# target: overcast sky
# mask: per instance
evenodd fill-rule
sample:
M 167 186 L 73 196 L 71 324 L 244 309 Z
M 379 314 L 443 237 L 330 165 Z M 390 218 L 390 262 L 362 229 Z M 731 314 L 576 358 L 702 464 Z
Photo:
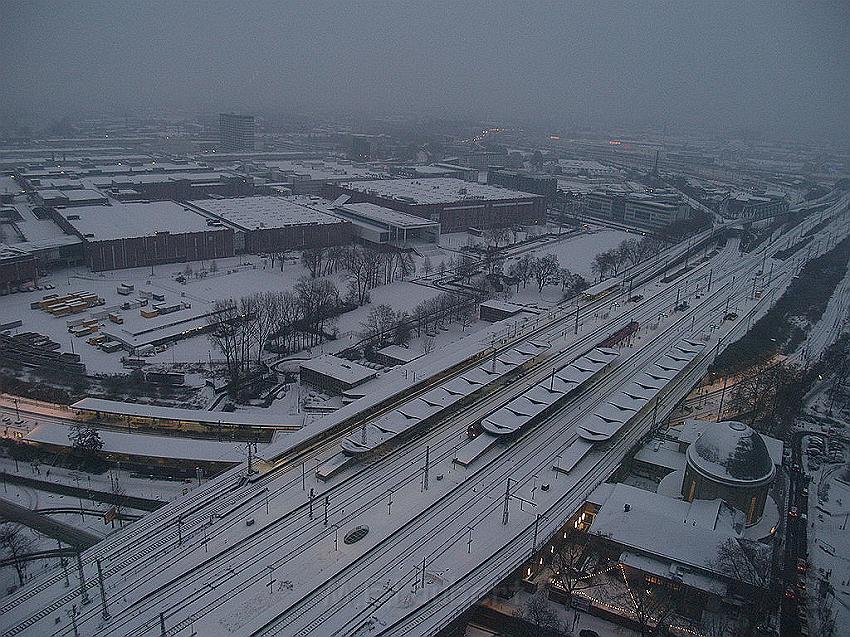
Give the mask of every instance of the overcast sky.
M 31 112 L 46 116 L 90 110 L 140 110 L 185 108 L 208 112 L 233 109 L 251 112 L 426 112 L 430 114 L 530 120 L 564 127 L 574 124 L 681 127 L 692 124 L 718 130 L 750 127 L 790 136 L 816 134 L 850 139 L 850 2 L 700 2 L 683 0 L 675 2 L 437 2 L 432 0 L 383 2 L 221 2 L 217 1 L 51 2 L 0 0 L 0 67 L 3 113 Z

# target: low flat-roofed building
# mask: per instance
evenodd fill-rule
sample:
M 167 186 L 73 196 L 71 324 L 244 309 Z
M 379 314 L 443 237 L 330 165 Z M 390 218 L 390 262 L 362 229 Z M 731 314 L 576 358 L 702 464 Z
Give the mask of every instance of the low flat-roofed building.
M 352 203 L 368 202 L 440 223 L 442 233 L 464 231 L 470 228 L 486 228 L 543 223 L 545 219 L 546 203 L 542 195 L 521 192 L 449 178 L 438 177 L 426 179 L 392 179 L 329 184 L 326 188 L 326 196 L 335 199 L 341 195 L 348 195 Z
M 293 194 L 317 195 L 322 194 L 326 184 L 352 181 L 382 179 L 390 175 L 376 164 L 340 159 L 283 159 L 281 160 L 271 160 L 244 166 L 244 170 L 251 174 L 264 177 L 277 184 L 283 184 L 290 188 Z
M 22 284 L 37 280 L 38 275 L 37 259 L 35 255 L 27 253 L 15 247 L 0 243 L 0 290 L 8 291 Z
M 231 228 L 210 228 L 203 217 L 196 212 L 174 202 L 161 201 L 148 203 L 130 203 L 107 206 L 86 206 L 57 211 L 54 218 L 61 227 L 83 238 L 86 264 L 94 271 L 150 266 L 161 264 L 228 257 L 234 255 L 233 232 Z
M 249 253 L 266 253 L 290 249 L 320 247 L 345 244 L 351 241 L 355 230 L 350 222 L 330 212 L 331 203 L 316 197 L 294 197 L 257 196 L 240 198 L 216 199 L 190 202 L 206 216 L 230 226 L 244 237 L 239 248 Z
M 416 243 L 438 243 L 441 224 L 420 217 L 370 203 L 343 203 L 334 206 L 334 213 L 352 223 L 356 235 L 363 240 L 378 244 L 389 244 L 399 247 L 404 247 Z
M 527 310 L 524 306 L 505 301 L 494 299 L 482 302 L 479 307 L 479 315 L 481 320 L 492 323 L 512 317 Z
M 377 371 L 354 362 L 330 355 L 325 355 L 300 363 L 300 380 L 319 389 L 333 393 L 340 393 L 353 388 L 377 376 Z
M 374 352 L 374 357 L 377 363 L 388 366 L 404 365 L 418 359 L 425 354 L 419 349 L 412 349 L 396 345 L 390 345 Z
M 757 220 L 786 213 L 790 207 L 788 197 L 781 193 L 769 191 L 761 192 L 740 192 L 732 194 L 729 198 L 724 201 L 722 211 L 725 216 L 743 220 Z
M 104 205 L 108 203 L 108 197 L 95 189 L 82 189 L 76 189 L 54 190 L 50 189 L 37 191 L 37 196 L 43 205 L 58 207 L 85 206 L 92 205 Z
M 521 171 L 509 170 L 502 167 L 491 166 L 487 173 L 487 184 L 520 191 L 544 195 L 548 201 L 553 201 L 557 191 L 557 179 L 554 175 L 528 173 Z

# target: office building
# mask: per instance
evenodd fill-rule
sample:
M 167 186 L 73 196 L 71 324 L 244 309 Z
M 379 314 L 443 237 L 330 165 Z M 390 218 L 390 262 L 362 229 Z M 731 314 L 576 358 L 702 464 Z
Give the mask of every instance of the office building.
M 219 149 L 224 152 L 239 151 L 253 151 L 255 148 L 255 122 L 253 116 L 228 113 L 222 113 L 220 116 L 220 138 Z

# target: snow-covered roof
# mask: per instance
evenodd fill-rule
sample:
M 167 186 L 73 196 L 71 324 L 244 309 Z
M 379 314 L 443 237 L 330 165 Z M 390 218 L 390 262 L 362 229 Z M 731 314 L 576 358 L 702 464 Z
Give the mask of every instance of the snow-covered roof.
M 92 412 L 96 411 L 131 417 L 153 418 L 174 421 L 196 422 L 210 425 L 235 426 L 248 425 L 258 427 L 265 427 L 284 430 L 296 430 L 301 428 L 299 424 L 274 423 L 268 421 L 277 419 L 263 419 L 261 413 L 249 412 L 228 412 L 201 410 L 116 401 L 98 398 L 87 397 L 71 405 L 72 409 Z
M 336 209 L 336 213 L 344 217 L 349 213 L 353 216 L 385 226 L 402 229 L 413 229 L 437 226 L 437 222 L 398 211 L 377 204 L 365 203 L 345 203 Z
M 688 464 L 699 473 L 716 481 L 734 485 L 744 485 L 763 484 L 770 481 L 776 473 L 774 463 L 760 434 L 745 424 L 733 421 L 716 423 L 716 426 L 705 428 L 700 436 L 689 446 L 686 454 Z
M 98 431 L 103 444 L 103 452 L 155 458 L 218 462 L 240 463 L 245 460 L 244 446 L 231 441 L 223 442 L 183 437 L 151 435 L 140 433 L 129 433 L 102 429 Z M 67 447 L 71 444 L 69 439 L 70 427 L 60 423 L 39 423 L 24 437 L 24 441 Z
M 663 356 L 658 363 L 653 362 L 640 372 L 621 390 L 610 397 L 591 414 L 584 417 L 577 426 L 577 432 L 583 438 L 592 442 L 599 442 L 607 440 L 616 434 L 631 418 L 639 409 L 645 405 L 665 386 L 704 348 L 703 344 L 697 344 L 687 339 L 683 339 L 673 347 L 670 353 L 675 352 L 675 357 Z
M 377 375 L 376 371 L 352 361 L 347 360 L 331 355 L 324 355 L 301 363 L 300 368 L 353 385 L 361 383 Z
M 654 556 L 722 575 L 724 570 L 717 564 L 721 545 L 728 540 L 740 537 L 735 527 L 743 524 L 732 510 L 720 500 L 686 502 L 624 484 L 603 484 L 587 500 L 601 506 L 594 519 L 589 533 L 602 536 L 614 542 Z
M 319 225 L 340 223 L 340 219 L 329 212 L 330 201 L 321 199 L 317 200 L 301 197 L 254 196 L 233 198 L 193 201 L 191 204 L 244 230 L 255 230 L 267 228 L 278 228 L 296 225 Z
M 504 200 L 528 200 L 541 198 L 541 195 L 515 191 L 465 181 L 453 178 L 429 178 L 425 179 L 397 179 L 373 180 L 341 183 L 340 186 L 352 191 L 371 194 L 389 199 L 393 199 L 421 205 L 459 203 L 471 200 L 499 201 Z
M 168 201 L 159 201 L 147 203 L 129 203 L 106 206 L 83 206 L 65 209 L 61 211 L 62 216 L 88 241 L 101 241 L 128 238 L 149 237 L 164 232 L 175 234 L 205 232 L 211 230 L 200 215 L 177 203 Z M 220 228 L 212 231 L 222 231 Z
M 481 421 L 482 429 L 494 435 L 503 435 L 513 433 L 530 423 L 535 418 L 567 396 L 568 393 L 589 380 L 617 357 L 616 351 L 602 348 L 596 348 L 576 359 L 547 378 L 541 381 Z

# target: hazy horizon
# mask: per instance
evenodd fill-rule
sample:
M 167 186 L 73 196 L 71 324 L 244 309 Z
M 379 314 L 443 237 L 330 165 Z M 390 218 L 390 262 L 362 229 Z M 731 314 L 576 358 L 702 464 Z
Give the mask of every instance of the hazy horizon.
M 8 121 L 30 117 L 44 120 L 95 111 L 144 112 L 169 110 L 385 114 L 407 112 L 461 118 L 521 120 L 555 126 L 695 127 L 708 130 L 755 129 L 783 137 L 831 138 L 841 143 L 850 142 L 850 3 L 703 3 L 656 2 L 627 4 L 598 2 L 544 3 L 453 3 L 369 2 L 361 5 L 299 2 L 202 3 L 6 2 L 0 29 L 4 99 L 0 115 Z

